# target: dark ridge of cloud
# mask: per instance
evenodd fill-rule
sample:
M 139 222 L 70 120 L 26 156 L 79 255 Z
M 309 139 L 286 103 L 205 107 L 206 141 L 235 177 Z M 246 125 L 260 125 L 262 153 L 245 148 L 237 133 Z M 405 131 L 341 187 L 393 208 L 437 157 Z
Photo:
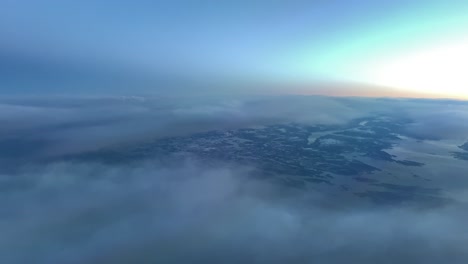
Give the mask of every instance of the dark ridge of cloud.
M 125 91 L 130 91 L 139 92 L 146 91 L 150 88 L 164 87 L 176 83 L 177 75 L 161 70 L 150 74 L 148 71 L 143 71 L 132 66 L 126 66 L 108 61 L 92 60 L 84 61 L 77 58 L 68 58 L 51 54 L 37 54 L 24 51 L 16 51 L 13 49 L 3 49 L 0 46 L 0 95 L 6 96 L 16 95 L 29 96 L 34 95 L 38 96 L 47 95 L 74 95 L 105 94 L 111 92 L 116 95 L 123 95 Z
M 305 193 L 288 192 L 267 183 L 254 180 L 249 176 L 251 169 L 238 167 L 234 164 L 221 164 L 209 166 L 188 160 L 182 163 L 179 159 L 174 166 L 152 162 L 133 167 L 62 163 L 34 169 L 15 176 L 2 175 L 0 238 L 0 262 L 5 263 L 123 263 L 301 263 L 308 262 L 331 263 L 466 263 L 468 256 L 465 247 L 468 237 L 465 231 L 465 224 L 468 219 L 465 206 L 457 205 L 421 210 L 409 207 L 387 208 L 344 206 L 340 209 L 329 209 L 319 206 L 325 198 L 313 192 Z

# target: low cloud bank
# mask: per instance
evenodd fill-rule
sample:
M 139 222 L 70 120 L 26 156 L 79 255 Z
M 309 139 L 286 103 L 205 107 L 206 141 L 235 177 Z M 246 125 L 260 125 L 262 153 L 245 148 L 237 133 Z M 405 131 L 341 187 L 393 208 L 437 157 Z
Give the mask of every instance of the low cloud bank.
M 415 137 L 431 139 L 453 139 L 464 140 L 468 132 L 468 103 L 453 101 L 356 98 L 338 98 L 310 96 L 258 97 L 245 98 L 194 100 L 178 100 L 165 98 L 129 96 L 125 97 L 68 98 L 4 98 L 0 100 L 0 147 L 10 148 L 10 145 L 29 146 L 28 158 L 41 158 L 82 152 L 115 145 L 171 136 L 188 135 L 192 133 L 217 129 L 226 129 L 289 122 L 295 122 L 313 125 L 342 125 L 354 119 L 377 114 L 383 114 L 410 118 L 414 121 L 407 129 L 408 134 Z M 7 158 L 4 154 L 0 159 Z
M 297 122 L 313 124 L 343 124 L 354 118 L 364 116 L 365 112 L 353 109 L 332 98 L 312 97 L 263 98 L 226 100 L 213 100 L 206 102 L 174 101 L 157 98 L 133 97 L 111 97 L 107 98 L 71 98 L 15 100 L 11 99 L 0 101 L 0 121 L 3 125 L 0 129 L 0 145 L 16 141 L 15 145 L 33 145 L 31 156 L 42 157 L 76 153 L 117 144 L 131 143 L 136 141 L 173 136 L 188 135 L 192 133 L 217 129 L 223 129 L 288 122 Z
M 408 130 L 410 134 L 423 139 L 442 140 L 446 139 L 453 140 L 457 140 L 461 142 L 468 141 L 468 105 L 460 106 L 452 106 L 449 105 L 425 112 L 413 113 L 412 117 L 415 122 L 409 126 Z
M 455 263 L 468 263 L 466 223 L 468 219 L 467 209 L 459 205 L 423 210 L 408 208 L 356 208 L 328 209 L 319 205 L 326 198 L 313 193 L 286 192 L 280 187 L 252 179 L 249 168 L 240 168 L 231 163 L 212 166 L 188 160 L 170 165 L 150 162 L 131 167 L 125 165 L 115 166 L 64 163 L 28 170 L 19 175 L 1 175 L 0 216 L 0 263 L 7 263 L 212 263 Z

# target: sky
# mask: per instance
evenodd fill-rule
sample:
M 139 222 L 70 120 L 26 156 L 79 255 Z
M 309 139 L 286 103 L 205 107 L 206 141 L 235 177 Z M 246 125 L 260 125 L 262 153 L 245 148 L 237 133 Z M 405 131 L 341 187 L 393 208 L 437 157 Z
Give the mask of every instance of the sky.
M 197 93 L 199 88 L 209 82 L 213 87 L 204 90 L 213 93 L 220 82 L 229 83 L 223 90 L 229 91 L 243 89 L 231 83 L 281 83 L 277 88 L 265 89 L 271 93 L 317 93 L 333 95 L 352 95 L 468 98 L 468 77 L 463 72 L 468 66 L 468 1 L 416 0 L 375 1 L 365 0 L 268 1 L 264 0 L 215 1 L 211 0 L 195 1 L 185 0 L 139 1 L 95 1 L 47 0 L 43 1 L 3 0 L 0 4 L 0 91 L 2 95 L 19 94 L 119 93 L 130 94 L 140 92 L 162 94 L 173 91 L 176 85 L 184 93 Z M 319 88 L 322 83 L 340 84 Z

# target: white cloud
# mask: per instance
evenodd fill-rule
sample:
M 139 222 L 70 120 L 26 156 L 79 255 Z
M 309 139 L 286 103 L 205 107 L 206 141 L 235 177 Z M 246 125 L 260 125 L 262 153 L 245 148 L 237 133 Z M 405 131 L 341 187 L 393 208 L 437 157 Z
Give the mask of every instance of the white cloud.
M 319 206 L 321 197 L 311 192 L 305 200 L 304 194 L 287 193 L 267 183 L 253 180 L 249 175 L 249 169 L 236 168 L 228 164 L 211 167 L 187 160 L 173 167 L 148 163 L 133 167 L 111 167 L 94 164 L 58 164 L 17 175 L 14 179 L 3 176 L 0 203 L 3 215 L 0 224 L 0 260 L 4 263 L 214 263 L 302 263 L 310 261 L 325 263 L 438 263 L 445 261 L 452 263 L 465 263 L 468 259 L 465 247 L 468 237 L 464 231 L 468 216 L 463 206 L 457 205 L 450 207 L 421 210 L 410 208 L 380 208 L 356 207 L 344 209 L 327 209 Z

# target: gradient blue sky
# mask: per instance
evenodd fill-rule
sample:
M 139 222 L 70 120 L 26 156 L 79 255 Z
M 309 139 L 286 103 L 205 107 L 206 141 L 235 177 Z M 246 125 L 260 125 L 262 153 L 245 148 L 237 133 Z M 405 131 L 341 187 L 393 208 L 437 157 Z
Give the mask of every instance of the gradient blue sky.
M 227 1 L 202 0 L 198 1 L 167 0 L 161 1 L 94 1 L 46 0 L 42 1 L 4 0 L 0 3 L 0 71 L 0 93 L 6 94 L 20 91 L 42 93 L 62 91 L 69 92 L 80 90 L 90 92 L 96 89 L 113 90 L 110 80 L 117 76 L 127 80 L 128 86 L 144 86 L 148 92 L 163 89 L 163 85 L 148 85 L 148 79 L 183 75 L 201 79 L 232 78 L 250 78 L 269 81 L 296 82 L 329 81 L 349 81 L 400 87 L 412 92 L 429 92 L 439 96 L 456 97 L 468 96 L 467 78 L 455 70 L 468 64 L 460 62 L 468 53 L 468 48 L 463 48 L 468 41 L 468 1 L 395 0 L 391 1 L 355 0 L 277 1 L 273 0 Z M 440 72 L 445 72 L 435 80 L 419 80 Z M 454 80 L 449 84 L 454 88 L 440 87 L 448 79 Z M 448 64 L 426 69 L 424 64 Z M 405 75 L 413 69 L 419 69 L 415 74 Z M 408 70 L 399 65 L 408 65 Z M 431 58 L 436 52 L 439 57 Z

